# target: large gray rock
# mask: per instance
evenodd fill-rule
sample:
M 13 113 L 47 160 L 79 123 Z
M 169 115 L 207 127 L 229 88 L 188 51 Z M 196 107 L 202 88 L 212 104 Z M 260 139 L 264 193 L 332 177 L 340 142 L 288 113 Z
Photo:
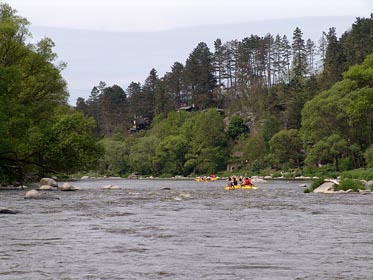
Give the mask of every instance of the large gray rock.
M 324 183 L 319 186 L 319 187 L 312 191 L 315 193 L 331 193 L 335 191 L 335 183 L 333 182 L 324 182 Z
M 38 199 L 55 200 L 59 200 L 60 198 L 58 197 L 46 195 L 46 193 L 40 192 L 37 190 L 33 189 L 25 193 L 24 199 Z
M 80 190 L 80 188 L 72 185 L 72 184 L 65 182 L 61 188 L 60 186 L 60 190 L 63 191 L 73 191 Z
M 0 208 L 0 214 L 17 214 L 18 212 L 19 211 L 7 208 Z
M 27 192 L 26 193 L 24 197 L 24 199 L 41 199 L 43 197 L 41 192 L 36 191 L 38 190 L 33 189 Z
M 56 187 L 57 189 L 58 185 L 57 183 L 54 179 L 50 178 L 42 178 L 40 181 L 40 186 L 47 185 L 52 187 Z
M 39 188 L 39 190 L 49 191 L 52 190 L 56 190 L 56 188 L 49 185 L 41 185 Z

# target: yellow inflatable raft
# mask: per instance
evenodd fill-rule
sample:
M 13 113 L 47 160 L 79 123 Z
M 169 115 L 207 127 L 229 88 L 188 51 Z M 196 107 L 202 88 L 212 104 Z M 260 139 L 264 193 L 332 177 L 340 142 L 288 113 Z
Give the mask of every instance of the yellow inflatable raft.
M 237 185 L 233 186 L 227 186 L 226 185 L 225 190 L 230 190 L 245 189 L 255 189 L 253 190 L 257 189 L 257 187 L 253 185 L 246 185 L 242 186 L 240 185 Z

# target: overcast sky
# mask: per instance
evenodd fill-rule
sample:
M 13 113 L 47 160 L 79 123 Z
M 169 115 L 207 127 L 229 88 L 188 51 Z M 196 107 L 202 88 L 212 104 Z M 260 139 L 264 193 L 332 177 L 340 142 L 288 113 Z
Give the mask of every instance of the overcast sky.
M 34 25 L 102 30 L 123 31 L 156 31 L 194 25 L 219 23 L 219 24 L 294 17 L 317 16 L 339 16 L 343 15 L 368 16 L 373 10 L 373 0 L 367 0 L 234 0 L 102 0 L 4 0 Z

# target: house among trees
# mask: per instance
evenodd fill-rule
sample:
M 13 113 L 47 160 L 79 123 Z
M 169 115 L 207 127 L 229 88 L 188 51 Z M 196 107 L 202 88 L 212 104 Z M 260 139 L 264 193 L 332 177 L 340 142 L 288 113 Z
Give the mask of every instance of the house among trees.
M 183 106 L 179 108 L 178 107 L 178 111 L 186 111 L 190 112 L 196 110 L 195 106 L 194 105 L 193 103 L 191 106 Z
M 145 117 L 136 117 L 136 118 L 132 120 L 132 124 L 130 128 L 130 133 L 135 132 L 146 129 L 150 126 L 150 122 L 149 118 Z

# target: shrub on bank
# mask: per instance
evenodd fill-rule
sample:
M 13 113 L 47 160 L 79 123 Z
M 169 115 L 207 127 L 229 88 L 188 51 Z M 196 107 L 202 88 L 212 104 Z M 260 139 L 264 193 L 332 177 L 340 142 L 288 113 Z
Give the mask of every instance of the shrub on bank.
M 344 179 L 357 179 L 369 181 L 369 180 L 373 180 L 373 168 L 370 168 L 366 169 L 358 169 L 347 171 L 342 172 L 341 174 L 341 178 Z
M 346 191 L 350 189 L 352 189 L 353 192 L 357 192 L 360 190 L 364 190 L 366 189 L 364 185 L 361 181 L 350 179 L 344 179 L 342 180 L 341 180 L 339 185 L 336 186 L 336 190 L 342 190 Z
M 323 177 L 319 178 L 315 180 L 311 183 L 310 187 L 305 189 L 304 192 L 305 193 L 309 193 L 314 191 L 312 190 L 314 190 L 322 184 L 323 184 L 325 179 L 326 178 Z

